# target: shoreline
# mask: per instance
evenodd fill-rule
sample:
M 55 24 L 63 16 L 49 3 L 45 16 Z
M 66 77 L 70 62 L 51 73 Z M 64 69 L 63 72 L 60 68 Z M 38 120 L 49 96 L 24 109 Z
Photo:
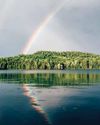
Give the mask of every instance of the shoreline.
M 49 73 L 53 74 L 54 72 L 54 74 L 61 73 L 65 74 L 70 73 L 74 73 L 78 74 L 79 73 L 84 74 L 82 73 L 86 74 L 90 73 L 94 73 L 98 74 L 96 73 L 100 74 L 100 69 L 76 69 L 62 70 L 20 70 L 12 69 L 14 70 L 10 69 L 12 70 L 0 70 L 0 74 L 6 74 L 4 73 L 11 74 L 9 73 L 16 74 L 20 73 L 23 74 L 29 74 L 40 73 L 38 74 L 45 73 L 43 74 L 47 73 L 51 74 Z

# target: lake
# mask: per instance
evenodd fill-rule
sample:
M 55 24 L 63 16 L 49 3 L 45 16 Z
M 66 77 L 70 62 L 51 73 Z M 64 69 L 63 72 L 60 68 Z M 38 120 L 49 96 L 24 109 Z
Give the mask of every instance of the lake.
M 73 70 L 69 71 L 0 71 L 0 125 L 100 125 L 100 70 L 86 70 L 88 71 L 80 70 Z

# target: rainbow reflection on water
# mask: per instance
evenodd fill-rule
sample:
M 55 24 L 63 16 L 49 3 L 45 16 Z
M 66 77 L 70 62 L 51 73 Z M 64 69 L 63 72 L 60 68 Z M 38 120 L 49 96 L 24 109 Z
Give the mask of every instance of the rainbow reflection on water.
M 41 105 L 40 104 L 37 97 L 35 95 L 35 87 L 33 91 L 33 87 L 31 88 L 28 84 L 24 84 L 23 87 L 25 97 L 26 95 L 30 100 L 30 102 L 33 108 L 39 113 L 40 113 L 45 120 L 48 124 L 49 125 L 51 125 L 51 121 L 49 120 L 48 116 Z

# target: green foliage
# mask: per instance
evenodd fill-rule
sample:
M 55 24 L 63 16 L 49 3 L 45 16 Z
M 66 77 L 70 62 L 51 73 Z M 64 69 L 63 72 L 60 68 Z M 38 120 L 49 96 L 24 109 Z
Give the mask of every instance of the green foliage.
M 56 52 L 44 51 L 40 51 L 31 55 L 21 55 L 13 57 L 1 58 L 0 59 L 0 68 L 1 70 L 12 69 L 18 69 L 33 70 L 38 69 L 43 70 L 41 69 L 46 70 L 58 70 L 75 69 L 100 69 L 100 55 L 97 55 L 88 53 L 76 52 L 72 51 L 71 53 L 71 51 L 63 52 Z

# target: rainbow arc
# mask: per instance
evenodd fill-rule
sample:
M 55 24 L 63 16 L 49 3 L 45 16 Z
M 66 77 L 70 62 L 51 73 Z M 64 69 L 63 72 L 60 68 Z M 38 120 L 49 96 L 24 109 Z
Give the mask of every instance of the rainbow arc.
M 25 54 L 24 55 L 28 54 L 29 51 L 33 43 L 39 35 L 48 24 L 53 18 L 55 15 L 56 17 L 56 15 L 60 10 L 61 12 L 61 9 L 65 6 L 66 2 L 69 2 L 65 0 L 65 1 L 61 3 L 58 7 L 49 14 L 37 28 L 33 33 L 32 35 L 26 43 L 24 47 L 21 51 L 21 54 Z

